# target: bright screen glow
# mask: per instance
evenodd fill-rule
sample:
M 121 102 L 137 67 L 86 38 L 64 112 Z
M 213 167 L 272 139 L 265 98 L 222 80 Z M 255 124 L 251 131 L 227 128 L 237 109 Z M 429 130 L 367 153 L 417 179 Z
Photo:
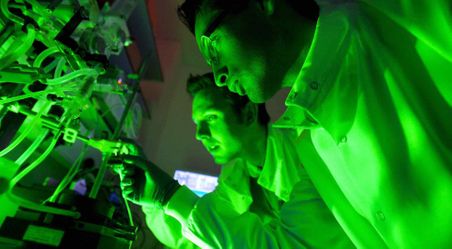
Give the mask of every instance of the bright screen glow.
M 218 184 L 217 177 L 206 175 L 191 172 L 185 171 L 176 170 L 174 177 L 181 185 L 185 185 L 190 189 L 196 194 L 199 196 L 203 196 L 207 193 L 212 192 Z

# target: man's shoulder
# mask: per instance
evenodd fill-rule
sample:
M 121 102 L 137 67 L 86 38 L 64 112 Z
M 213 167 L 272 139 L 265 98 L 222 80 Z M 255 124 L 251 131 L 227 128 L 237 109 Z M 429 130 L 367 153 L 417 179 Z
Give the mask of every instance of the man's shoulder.
M 282 128 L 276 127 L 272 127 L 274 128 L 269 129 L 267 141 L 267 146 L 269 146 L 267 150 L 267 153 L 271 153 L 270 149 L 275 148 L 273 149 L 283 148 L 288 149 L 295 148 L 297 139 L 298 139 L 300 132 L 300 128 L 298 127 L 286 127 Z
M 276 126 L 271 125 L 268 130 L 268 137 L 271 138 L 275 138 L 292 139 L 296 138 L 296 137 L 298 133 L 296 128 L 294 127 L 283 127 L 283 128 Z

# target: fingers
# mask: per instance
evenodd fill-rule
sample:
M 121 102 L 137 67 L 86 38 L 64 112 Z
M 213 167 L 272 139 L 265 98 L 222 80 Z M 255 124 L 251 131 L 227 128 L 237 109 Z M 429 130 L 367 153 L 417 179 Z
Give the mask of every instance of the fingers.
M 132 186 L 135 180 L 134 179 L 136 176 L 136 172 L 133 166 L 126 165 L 122 167 L 116 167 L 118 168 L 114 171 L 117 172 L 119 174 L 122 186 L 123 185 L 128 186 Z
M 131 157 L 127 156 L 127 158 L 126 159 L 124 154 L 120 156 L 115 156 L 111 157 L 108 161 L 108 163 L 114 172 L 118 174 L 123 174 L 127 172 L 132 172 L 132 174 L 134 170 L 133 167 L 143 163 L 139 163 L 139 158 L 133 156 Z
M 117 160 L 121 160 L 123 165 L 129 164 L 127 165 L 132 165 L 146 171 L 148 168 L 148 166 L 150 163 L 141 157 L 132 155 L 122 155 L 118 157 L 112 157 L 112 159 Z
M 120 183 L 121 188 L 123 189 L 127 187 L 132 187 L 134 183 L 134 180 L 136 172 L 134 165 L 127 163 L 122 160 L 122 158 L 112 158 L 108 162 L 115 173 L 119 174 L 121 182 Z
M 135 203 L 139 201 L 137 195 L 136 191 L 133 188 L 129 187 L 124 187 L 126 188 L 122 188 L 122 194 L 125 199 L 135 202 Z
M 125 185 L 121 183 L 121 188 L 123 195 L 128 196 L 126 195 L 130 195 L 130 193 L 133 193 L 137 191 L 132 187 L 134 186 L 130 185 Z
M 134 202 L 135 202 L 139 201 L 137 196 L 139 191 L 135 185 L 135 180 L 129 175 L 126 174 L 121 177 L 120 186 L 123 197 Z
M 109 164 L 122 164 L 126 163 L 131 164 L 136 164 L 140 163 L 143 164 L 143 162 L 147 162 L 144 159 L 138 156 L 132 155 L 128 155 L 122 154 L 124 155 L 112 156 L 110 157 L 108 161 Z
M 114 172 L 119 175 L 121 175 L 123 170 L 124 170 L 124 166 L 121 164 L 110 164 L 111 168 L 113 171 Z
M 124 198 L 134 202 L 138 202 L 139 200 L 138 196 L 140 191 L 139 186 L 141 184 L 137 184 L 137 180 L 140 174 L 137 170 L 134 162 L 135 162 L 133 157 L 128 157 L 126 162 L 124 159 L 122 154 L 121 156 L 111 157 L 108 162 L 113 171 L 119 175 L 120 181 L 119 185 L 121 189 L 122 194 Z
M 122 193 L 123 197 L 134 202 L 134 203 L 139 204 L 144 188 L 146 181 L 145 173 L 143 169 L 146 169 L 146 161 L 140 157 L 128 155 L 122 155 L 120 156 L 115 156 L 110 158 L 108 162 L 115 173 L 116 172 L 120 177 L 120 186 Z
M 139 155 L 144 155 L 144 154 L 141 147 L 138 142 L 132 139 L 128 138 L 122 138 L 120 139 L 122 146 L 120 154 Z
M 127 190 L 128 192 L 129 190 L 131 191 L 135 189 L 136 189 L 135 183 L 136 183 L 134 172 L 133 172 L 125 170 L 121 172 L 120 177 L 120 188 L 121 188 L 123 192 Z
M 134 182 L 135 181 L 131 178 L 127 178 L 129 177 L 125 178 L 121 181 L 121 185 L 123 188 L 132 186 Z

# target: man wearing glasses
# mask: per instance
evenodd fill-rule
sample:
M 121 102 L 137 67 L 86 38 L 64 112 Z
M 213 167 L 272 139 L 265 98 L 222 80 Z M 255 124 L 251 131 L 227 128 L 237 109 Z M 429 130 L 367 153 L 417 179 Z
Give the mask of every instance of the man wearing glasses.
M 448 0 L 429 1 L 423 0 L 393 1 L 389 0 L 299 0 L 187 0 L 178 10 L 181 19 L 195 36 L 199 49 L 214 72 L 216 84 L 242 95 L 247 95 L 254 103 L 262 103 L 269 99 L 281 88 L 290 87 L 290 92 L 286 100 L 286 113 L 273 125 L 281 129 L 292 128 L 297 130 L 296 145 L 304 166 L 321 195 L 355 245 L 360 248 L 448 248 L 452 243 L 452 213 L 449 208 L 452 197 L 452 130 L 450 126 L 452 114 L 452 93 L 450 85 L 452 81 L 452 3 Z
M 188 91 L 193 99 L 192 110 L 193 121 L 196 125 L 196 137 L 222 168 L 218 185 L 214 192 L 200 198 L 184 187 L 178 187 L 171 178 L 157 167 L 139 157 L 127 156 L 123 157 L 121 176 L 121 185 L 125 197 L 142 206 L 147 218 L 147 224 L 160 241 L 171 248 L 193 248 L 195 244 L 203 248 L 340 248 L 353 248 L 352 244 L 327 207 L 312 184 L 301 164 L 289 135 L 291 130 L 275 130 L 268 127 L 269 117 L 265 109 L 265 105 L 252 103 L 247 97 L 238 95 L 215 85 L 212 72 L 201 76 L 190 77 L 187 86 Z

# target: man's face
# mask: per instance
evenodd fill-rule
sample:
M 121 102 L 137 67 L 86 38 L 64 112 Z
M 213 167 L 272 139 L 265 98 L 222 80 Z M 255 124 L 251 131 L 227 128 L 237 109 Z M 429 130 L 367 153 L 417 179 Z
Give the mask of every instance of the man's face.
M 230 103 L 217 91 L 208 89 L 199 92 L 194 96 L 192 107 L 192 116 L 193 120 L 196 125 L 196 139 L 202 142 L 203 145 L 206 149 L 213 157 L 216 163 L 222 165 L 236 158 L 241 156 L 241 152 L 244 145 L 244 135 L 247 131 L 247 126 L 240 121 L 238 115 L 233 111 Z
M 280 51 L 281 47 L 277 45 L 278 38 L 273 36 L 271 31 L 272 26 L 263 11 L 254 6 L 252 0 L 249 6 L 237 13 L 230 13 L 208 7 L 203 7 L 196 18 L 195 33 L 197 43 L 200 50 L 204 57 L 213 50 L 216 55 L 216 60 L 210 64 L 215 75 L 216 84 L 220 86 L 227 86 L 231 92 L 235 92 L 241 95 L 247 95 L 253 103 L 261 103 L 271 98 L 280 87 L 286 66 L 281 59 Z

